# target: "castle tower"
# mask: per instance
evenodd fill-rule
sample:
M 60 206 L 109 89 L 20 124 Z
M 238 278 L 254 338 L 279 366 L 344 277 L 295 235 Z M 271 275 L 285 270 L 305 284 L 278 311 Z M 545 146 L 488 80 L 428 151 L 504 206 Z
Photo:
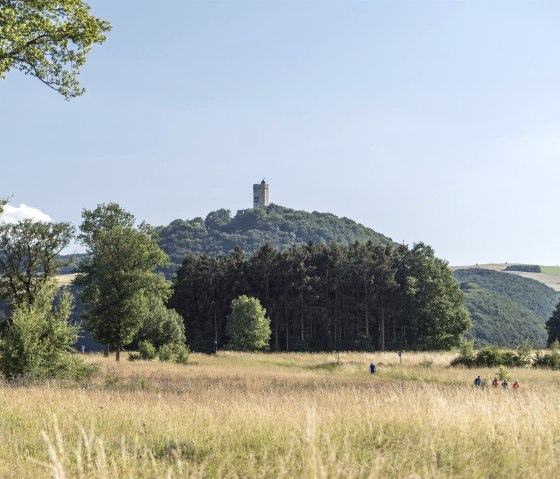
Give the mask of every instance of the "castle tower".
M 262 183 L 253 185 L 253 208 L 267 208 L 269 205 L 269 186 L 263 178 Z

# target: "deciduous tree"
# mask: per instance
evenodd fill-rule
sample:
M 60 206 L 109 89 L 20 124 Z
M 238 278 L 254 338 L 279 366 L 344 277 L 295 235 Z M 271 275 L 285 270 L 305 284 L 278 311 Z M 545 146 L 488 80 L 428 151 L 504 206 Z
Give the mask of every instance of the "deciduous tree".
M 47 282 L 57 275 L 62 264 L 58 256 L 61 251 L 70 244 L 74 236 L 74 228 L 68 223 L 45 223 L 26 219 L 14 224 L 0 223 L 0 297 L 9 298 L 16 302 L 26 301 L 32 304 L 37 293 Z
M 91 14 L 89 5 L 82 0 L 0 0 L 0 78 L 4 78 L 9 70 L 16 69 L 35 77 L 67 99 L 81 95 L 85 90 L 80 87 L 77 77 L 93 44 L 101 44 L 106 40 L 105 35 L 111 28 L 109 23 L 99 19 Z
M 117 203 L 101 204 L 94 210 L 84 210 L 82 214 L 83 220 L 79 237 L 86 249 L 86 256 L 80 263 L 76 284 L 84 287 L 82 300 L 86 308 L 85 318 L 89 329 L 96 339 L 114 348 L 116 352 L 116 360 L 120 360 L 120 349 L 132 342 L 142 326 L 145 318 L 150 314 L 150 303 L 154 300 L 166 300 L 170 293 L 170 286 L 163 276 L 155 272 L 156 268 L 167 263 L 167 256 L 157 245 L 157 231 L 144 223 L 136 226 L 134 216 L 124 210 Z
M 270 321 L 266 316 L 266 311 L 261 305 L 258 299 L 248 297 L 244 295 L 232 301 L 232 311 L 227 324 L 227 329 L 230 340 L 229 345 L 234 349 L 245 351 L 255 351 L 268 349 L 271 334 Z

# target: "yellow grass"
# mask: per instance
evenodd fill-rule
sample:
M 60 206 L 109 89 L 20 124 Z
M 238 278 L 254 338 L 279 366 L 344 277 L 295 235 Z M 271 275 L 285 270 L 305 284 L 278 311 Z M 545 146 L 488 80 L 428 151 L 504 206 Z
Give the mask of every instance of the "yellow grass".
M 86 360 L 100 362 L 99 372 L 92 381 L 82 384 L 49 383 L 29 386 L 3 384 L 0 389 L 0 477 L 110 478 L 201 477 L 256 478 L 340 478 L 555 477 L 560 466 L 560 373 L 528 369 L 511 370 L 513 377 L 521 381 L 521 390 L 475 389 L 471 383 L 477 374 L 491 379 L 495 370 L 452 369 L 447 366 L 453 354 L 404 353 L 401 365 L 395 353 L 377 354 L 340 353 L 340 365 L 335 354 L 257 354 L 221 353 L 216 356 L 191 355 L 191 364 L 186 366 L 148 362 L 121 362 L 88 355 Z M 378 373 L 370 376 L 368 366 L 372 359 L 378 364 Z

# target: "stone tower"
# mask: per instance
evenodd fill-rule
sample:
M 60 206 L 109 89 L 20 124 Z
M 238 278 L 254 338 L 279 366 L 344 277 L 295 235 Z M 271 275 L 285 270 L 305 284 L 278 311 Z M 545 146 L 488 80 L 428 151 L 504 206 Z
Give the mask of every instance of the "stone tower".
M 263 178 L 262 183 L 253 185 L 253 208 L 267 208 L 269 205 L 269 186 Z

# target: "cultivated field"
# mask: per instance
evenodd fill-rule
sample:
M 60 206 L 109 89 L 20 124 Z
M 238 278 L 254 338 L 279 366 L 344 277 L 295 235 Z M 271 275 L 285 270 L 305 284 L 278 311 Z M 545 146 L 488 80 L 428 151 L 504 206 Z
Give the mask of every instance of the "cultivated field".
M 216 356 L 192 355 L 188 366 L 150 362 L 132 363 L 88 355 L 86 360 L 101 363 L 95 379 L 83 384 L 2 385 L 0 391 L 0 477 L 113 478 L 183 477 L 274 478 L 442 478 L 453 477 L 532 478 L 555 477 L 560 466 L 560 373 L 529 369 L 511 370 L 512 378 L 521 381 L 521 390 L 474 389 L 472 382 L 477 373 L 491 379 L 495 370 L 452 369 L 447 366 L 453 354 L 404 354 L 401 365 L 396 354 L 374 354 L 340 353 L 340 365 L 333 354 L 257 354 L 221 353 Z M 371 376 L 367 368 L 372 358 L 378 365 L 378 372 Z

